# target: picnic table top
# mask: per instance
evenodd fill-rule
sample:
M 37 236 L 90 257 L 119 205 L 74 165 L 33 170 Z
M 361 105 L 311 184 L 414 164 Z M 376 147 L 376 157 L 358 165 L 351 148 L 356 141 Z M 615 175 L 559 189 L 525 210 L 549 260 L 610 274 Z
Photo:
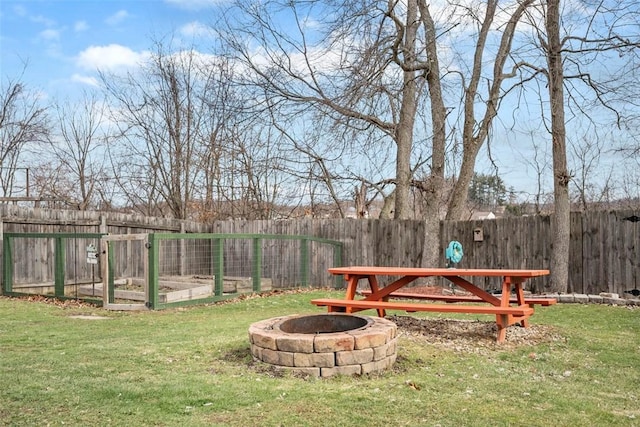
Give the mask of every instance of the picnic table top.
M 386 275 L 409 276 L 461 276 L 514 277 L 535 277 L 548 275 L 550 270 L 520 269 L 472 269 L 450 268 L 432 268 L 410 267 L 393 267 L 371 266 L 349 266 L 347 267 L 338 267 L 328 268 L 329 272 L 335 275 Z

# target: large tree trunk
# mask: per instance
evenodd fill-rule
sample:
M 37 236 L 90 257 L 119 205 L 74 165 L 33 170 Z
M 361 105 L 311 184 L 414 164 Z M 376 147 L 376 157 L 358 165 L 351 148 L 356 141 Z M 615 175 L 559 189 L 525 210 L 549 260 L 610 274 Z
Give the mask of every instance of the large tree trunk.
M 417 104 L 417 93 L 416 72 L 412 68 L 415 62 L 416 40 L 418 25 L 416 4 L 415 0 L 407 2 L 406 33 L 403 41 L 404 47 L 404 59 L 409 68 L 403 71 L 403 91 L 398 123 L 396 128 L 395 139 L 397 146 L 396 171 L 395 210 L 394 219 L 410 219 L 415 216 L 410 201 L 410 187 L 412 175 L 411 166 L 411 156 L 413 145 L 413 136 Z
M 570 235 L 570 209 L 569 188 L 570 176 L 567 169 L 566 146 L 566 136 L 564 110 L 563 71 L 559 30 L 560 19 L 559 0 L 548 0 L 547 5 L 546 26 L 548 42 L 547 51 L 550 105 L 551 113 L 552 151 L 553 159 L 555 215 L 553 217 L 553 247 L 551 261 L 551 280 L 547 287 L 547 291 L 562 292 L 567 291 L 568 283 L 569 247 Z
M 469 186 L 474 174 L 476 158 L 478 153 L 478 149 L 466 150 L 466 143 L 462 162 L 457 180 L 453 188 L 446 215 L 446 219 L 456 221 L 468 219 L 470 211 L 467 205 L 468 198 Z
M 397 148 L 396 153 L 396 178 L 394 219 L 411 219 L 414 215 L 410 201 L 410 187 L 412 174 L 410 165 L 413 140 L 413 118 L 415 114 L 415 105 L 412 107 L 405 107 L 407 97 L 410 96 L 411 89 L 405 88 L 404 95 L 403 106 L 400 119 L 397 126 L 396 139 Z M 407 112 L 406 110 L 413 108 L 414 113 Z M 410 101 L 415 103 L 415 98 Z
M 426 76 L 431 103 L 431 119 L 433 128 L 432 147 L 431 170 L 427 185 L 427 195 L 424 215 L 425 227 L 425 235 L 422 262 L 423 266 L 434 267 L 443 262 L 443 253 L 440 243 L 440 212 L 443 191 L 446 137 L 446 111 L 443 100 L 436 41 L 436 28 L 425 0 L 418 0 L 422 22 L 425 30 L 427 56 L 431 66 Z

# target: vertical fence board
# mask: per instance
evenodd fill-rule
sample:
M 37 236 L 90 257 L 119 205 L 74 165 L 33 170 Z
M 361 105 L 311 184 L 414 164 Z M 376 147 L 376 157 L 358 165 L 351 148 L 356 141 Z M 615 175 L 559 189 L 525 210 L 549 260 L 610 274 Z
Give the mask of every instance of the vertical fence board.
M 570 215 L 570 242 L 569 246 L 570 250 L 569 259 L 569 269 L 568 273 L 569 277 L 568 290 L 570 292 L 583 293 L 593 293 L 590 287 L 586 286 L 582 276 L 582 272 L 581 262 L 583 258 L 583 247 L 582 243 L 583 239 L 583 227 L 582 220 L 583 216 L 575 212 Z

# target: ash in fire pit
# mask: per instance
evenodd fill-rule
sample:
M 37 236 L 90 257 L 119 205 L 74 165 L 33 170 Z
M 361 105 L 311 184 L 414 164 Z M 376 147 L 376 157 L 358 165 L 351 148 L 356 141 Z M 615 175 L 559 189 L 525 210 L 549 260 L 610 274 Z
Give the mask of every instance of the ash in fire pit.
M 364 317 L 347 315 L 310 315 L 291 318 L 281 322 L 276 326 L 286 333 L 314 334 L 343 332 L 358 329 L 367 325 L 370 321 Z
M 384 318 L 334 313 L 316 315 L 291 316 L 268 319 L 252 324 L 249 329 L 252 356 L 256 359 L 283 369 L 314 376 L 322 376 L 363 374 L 385 370 L 394 364 L 396 357 L 397 339 L 396 335 L 397 329 L 396 324 Z

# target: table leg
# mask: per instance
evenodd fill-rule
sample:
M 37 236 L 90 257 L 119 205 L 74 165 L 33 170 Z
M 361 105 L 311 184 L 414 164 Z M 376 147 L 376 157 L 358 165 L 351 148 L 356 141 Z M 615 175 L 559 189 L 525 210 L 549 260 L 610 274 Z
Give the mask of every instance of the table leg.
M 515 293 L 517 304 L 520 306 L 525 304 L 524 294 L 522 285 L 523 281 L 509 277 L 505 277 L 503 281 L 503 285 L 501 303 L 502 306 L 509 306 L 510 296 L 512 287 L 516 288 L 515 289 Z M 522 317 L 522 320 L 519 322 L 521 326 L 525 328 L 529 326 L 528 317 Z
M 352 275 L 345 275 L 345 278 L 347 282 L 347 287 L 346 292 L 345 299 L 350 300 L 354 300 L 357 289 L 357 287 L 359 280 L 364 276 Z
M 503 307 L 508 307 L 510 304 L 510 299 L 512 283 L 509 277 L 505 277 L 503 280 L 502 286 L 501 305 Z
M 347 280 L 347 288 L 346 292 L 345 299 L 350 300 L 354 300 L 357 289 L 357 286 L 360 279 L 367 276 L 351 275 L 345 275 L 345 279 Z M 348 313 L 352 313 L 353 309 L 350 307 L 345 307 L 344 312 Z
M 515 283 L 515 288 L 517 301 L 518 305 L 524 305 L 525 303 L 524 293 L 523 286 L 523 281 L 519 281 Z
M 378 281 L 376 276 L 372 275 L 370 275 L 369 277 L 368 275 L 368 280 L 371 292 L 372 296 L 373 295 L 378 293 L 380 288 L 379 287 Z M 386 312 L 383 308 L 379 308 L 375 310 L 377 311 L 379 317 L 384 317 L 386 316 Z M 387 301 L 388 297 L 383 299 L 383 301 Z
M 509 315 L 500 314 L 496 316 L 496 321 L 498 329 L 497 336 L 497 343 L 503 343 L 506 338 L 506 331 L 509 325 Z
M 517 303 L 520 306 L 525 305 L 525 301 L 523 287 L 523 282 L 518 280 L 515 284 L 516 297 Z M 520 323 L 522 327 L 527 328 L 529 325 L 528 317 L 524 317 L 521 321 Z
M 378 282 L 377 277 L 373 275 L 368 275 L 370 276 L 367 276 L 368 281 L 372 294 L 379 292 L 379 286 Z
M 360 280 L 366 278 L 368 282 L 371 291 L 371 295 L 375 295 L 379 293 L 380 290 L 376 275 L 345 275 L 345 279 L 347 280 L 347 288 L 346 292 L 345 299 L 350 300 L 354 300 L 357 291 L 357 287 Z M 378 317 L 385 317 L 387 312 L 383 309 L 377 309 Z M 353 313 L 354 309 L 351 307 L 346 307 L 343 312 L 349 313 Z M 388 297 L 381 299 L 384 300 L 388 300 Z

